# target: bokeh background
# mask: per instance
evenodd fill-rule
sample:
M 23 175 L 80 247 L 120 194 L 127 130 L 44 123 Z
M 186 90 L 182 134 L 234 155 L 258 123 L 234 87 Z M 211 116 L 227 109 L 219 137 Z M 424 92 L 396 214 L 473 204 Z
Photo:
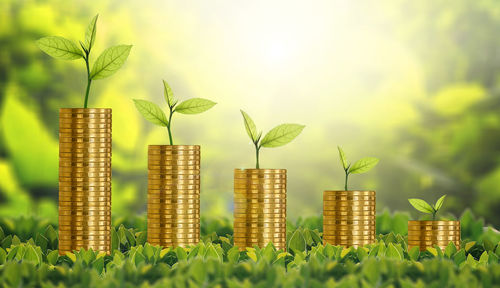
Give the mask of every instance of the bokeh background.
M 416 1 L 412 0 L 310 1 L 202 1 L 102 0 L 96 1 L 36 0 L 0 0 L 0 215 L 36 215 L 57 220 L 58 171 L 58 108 L 83 106 L 86 75 L 83 60 L 67 62 L 53 59 L 38 50 L 34 41 L 42 36 L 59 35 L 76 41 L 83 39 L 86 26 L 95 13 L 100 13 L 93 61 L 105 47 L 118 44 L 134 44 L 126 65 L 111 78 L 93 82 L 89 103 L 91 107 L 113 107 L 113 215 L 144 214 L 146 208 L 147 144 L 167 144 L 167 131 L 143 120 L 133 105 L 132 98 L 148 99 L 164 105 L 161 79 L 168 80 L 178 98 L 204 97 L 219 103 L 212 110 L 200 115 L 176 115 L 173 122 L 174 141 L 178 144 L 202 144 L 202 215 L 232 217 L 233 169 L 254 166 L 254 149 L 245 132 L 239 109 L 245 109 L 264 132 L 281 123 L 301 123 L 307 126 L 302 135 L 285 147 L 262 150 L 261 165 L 267 168 L 288 168 L 288 214 L 290 218 L 322 214 L 322 190 L 343 188 L 343 175 L 336 148 L 340 144 L 352 161 L 368 155 L 380 157 L 380 164 L 371 173 L 351 176 L 351 188 L 377 190 L 377 210 L 406 210 L 419 217 L 407 203 L 407 197 L 419 197 L 434 202 L 441 194 L 448 194 L 443 210 L 458 217 L 467 206 L 492 225 L 500 226 L 500 26 L 500 3 L 494 0 Z

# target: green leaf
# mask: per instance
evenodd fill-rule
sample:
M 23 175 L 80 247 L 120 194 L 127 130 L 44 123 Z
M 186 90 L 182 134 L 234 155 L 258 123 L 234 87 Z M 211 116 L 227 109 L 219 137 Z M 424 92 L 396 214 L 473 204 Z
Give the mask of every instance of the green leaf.
M 266 147 L 279 147 L 284 145 L 290 142 L 298 136 L 302 131 L 305 127 L 304 125 L 294 124 L 282 124 L 270 130 L 264 137 L 261 142 L 261 146 Z
M 299 251 L 301 252 L 306 250 L 306 243 L 305 239 L 300 230 L 297 229 L 293 234 L 289 241 L 288 248 L 293 251 Z
M 89 24 L 86 31 L 85 36 L 85 46 L 88 51 L 90 51 L 93 46 L 95 42 L 96 34 L 96 24 L 99 14 L 95 15 Z
M 2 248 L 0 248 L 0 265 L 4 264 L 6 260 L 7 256 L 7 255 L 6 251 Z
M 474 241 L 472 241 L 465 244 L 465 251 L 467 252 L 477 243 Z
M 137 99 L 133 99 L 134 103 L 137 109 L 143 116 L 146 120 L 154 124 L 161 126 L 167 127 L 168 125 L 168 121 L 165 114 L 159 106 L 149 101 Z
M 240 110 L 243 117 L 244 121 L 245 128 L 248 135 L 254 143 L 257 141 L 258 141 L 258 136 L 255 123 L 254 122 L 248 114 L 242 110 Z
M 97 270 L 98 274 L 102 274 L 102 273 L 104 269 L 104 257 L 103 259 L 102 257 L 97 259 L 92 263 L 92 267 L 96 270 Z
M 164 91 L 164 97 L 169 107 L 172 107 L 177 104 L 177 100 L 174 97 L 174 95 L 172 90 L 168 83 L 164 80 L 163 79 Z
M 42 250 L 46 250 L 49 242 L 47 238 L 41 234 L 37 233 L 35 240 L 36 245 L 41 247 Z
M 183 247 L 177 247 L 175 250 L 177 257 L 179 261 L 184 260 L 188 259 L 187 258 L 187 254 Z
M 349 165 L 346 158 L 345 154 L 343 150 L 339 145 L 338 148 L 338 149 L 341 162 L 343 166 L 343 169 L 346 170 L 348 169 Z
M 446 196 L 447 195 L 443 195 L 443 196 L 439 198 L 436 202 L 434 206 L 434 209 L 437 211 L 442 207 L 444 200 Z
M 414 261 L 418 261 L 420 253 L 420 250 L 418 246 L 413 246 L 408 252 L 408 254 L 411 260 Z
M 232 263 L 237 263 L 239 259 L 240 255 L 240 253 L 238 247 L 232 247 L 227 253 L 227 257 L 229 262 Z
M 393 258 L 399 260 L 403 260 L 403 255 L 400 254 L 400 253 L 396 247 L 393 243 L 389 243 L 386 251 L 385 256 L 389 258 Z
M 457 249 L 454 243 L 450 241 L 450 242 L 447 246 L 444 251 L 444 255 L 449 258 L 456 253 Z
M 98 57 L 93 66 L 90 77 L 94 80 L 98 79 L 102 79 L 110 76 L 120 69 L 127 59 L 131 49 L 133 45 L 117 45 L 107 49 Z
M 488 257 L 489 259 L 488 253 L 489 252 L 485 251 L 481 254 L 479 261 L 479 263 L 485 264 L 488 263 Z
M 425 201 L 420 199 L 412 198 L 410 199 L 408 199 L 408 200 L 412 206 L 416 209 L 421 212 L 426 213 L 432 214 L 434 211 L 432 207 Z
M 45 230 L 44 235 L 49 241 L 52 248 L 53 248 L 57 247 L 57 243 L 58 239 L 57 233 L 53 227 L 52 225 L 48 225 L 46 229 Z
M 47 256 L 47 262 L 52 265 L 56 265 L 59 257 L 59 253 L 58 250 L 53 250 L 55 251 L 51 251 Z
M 367 157 L 359 160 L 352 165 L 349 169 L 349 173 L 353 174 L 357 174 L 364 173 L 370 170 L 375 166 L 376 166 L 379 161 L 380 160 L 374 157 Z
M 115 229 L 113 228 L 111 228 L 111 245 L 112 251 L 119 249 L 120 249 L 120 241 L 117 233 Z
M 438 252 L 436 248 L 432 247 L 427 247 L 426 250 L 430 252 L 433 256 L 437 257 L 438 256 Z
M 36 252 L 34 247 L 30 245 L 28 245 L 27 247 L 26 245 L 26 250 L 23 256 L 23 261 L 31 262 L 37 265 L 40 264 L 42 259 L 39 256 Z
M 206 111 L 213 107 L 216 103 L 210 100 L 201 98 L 193 98 L 182 102 L 175 108 L 175 111 L 180 113 L 183 114 L 198 114 Z
M 49 36 L 40 39 L 36 41 L 36 45 L 44 52 L 50 56 L 58 59 L 67 60 L 73 60 L 83 58 L 82 52 L 74 42 L 65 38 L 58 36 Z
M 456 265 L 460 265 L 462 263 L 466 260 L 465 252 L 462 248 L 462 250 L 460 250 L 453 256 L 453 260 Z

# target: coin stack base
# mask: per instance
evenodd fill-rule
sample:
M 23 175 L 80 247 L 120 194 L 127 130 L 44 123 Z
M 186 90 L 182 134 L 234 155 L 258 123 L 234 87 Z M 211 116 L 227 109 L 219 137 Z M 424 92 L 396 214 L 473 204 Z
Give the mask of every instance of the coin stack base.
M 108 253 L 111 253 L 111 137 L 112 115 L 111 109 L 60 109 L 59 132 L 59 252 L 62 256 L 67 252 L 83 249 L 91 249 Z
M 235 169 L 234 176 L 234 244 L 241 250 L 256 245 L 259 247 L 264 247 L 271 243 L 278 249 L 286 250 L 286 169 Z
M 461 232 L 460 221 L 408 221 L 408 244 L 410 249 L 415 246 L 420 248 L 421 251 L 425 251 L 429 247 L 439 246 L 443 250 L 448 246 L 450 242 L 453 242 L 456 247 L 459 248 L 461 239 Z
M 200 239 L 200 146 L 176 145 L 149 145 L 148 152 L 148 242 L 153 245 L 158 245 L 171 247 L 196 245 Z
M 348 247 L 354 246 L 355 247 L 367 245 L 375 242 L 375 208 L 376 198 L 375 191 L 324 191 L 323 202 L 323 240 L 324 244 L 338 245 Z

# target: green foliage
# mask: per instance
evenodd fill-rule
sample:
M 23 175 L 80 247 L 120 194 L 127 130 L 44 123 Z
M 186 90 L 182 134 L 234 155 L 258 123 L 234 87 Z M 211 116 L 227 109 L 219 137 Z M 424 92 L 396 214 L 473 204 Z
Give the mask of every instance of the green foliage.
M 50 36 L 42 38 L 36 41 L 37 46 L 48 55 L 58 59 L 67 60 L 74 60 L 83 58 L 86 64 L 87 76 L 87 86 L 84 104 L 85 109 L 88 105 L 88 98 L 92 80 L 102 79 L 110 76 L 116 72 L 122 67 L 129 55 L 132 45 L 120 45 L 108 48 L 98 57 L 93 66 L 91 72 L 89 66 L 89 61 L 92 49 L 94 45 L 96 36 L 96 26 L 98 15 L 96 15 L 91 21 L 86 31 L 84 43 L 80 41 L 80 48 L 72 41 L 59 36 Z
M 0 247 L 0 282 L 4 287 L 35 286 L 94 286 L 98 285 L 115 286 L 145 285 L 154 287 L 192 285 L 241 287 L 256 286 L 274 287 L 279 286 L 330 286 L 334 287 L 388 285 L 407 287 L 417 287 L 423 283 L 430 285 L 458 286 L 466 281 L 469 286 L 478 283 L 491 286 L 500 281 L 499 264 L 500 243 L 488 241 L 481 243 L 464 241 L 462 247 L 455 247 L 452 242 L 443 252 L 438 248 L 431 248 L 421 253 L 417 247 L 408 249 L 405 237 L 392 233 L 378 236 L 376 243 L 362 247 L 348 248 L 323 244 L 319 227 L 299 227 L 289 231 L 287 251 L 276 250 L 271 243 L 264 248 L 250 247 L 242 251 L 233 245 L 232 234 L 218 235 L 214 231 L 225 231 L 233 223 L 217 220 L 202 220 L 202 242 L 188 248 L 152 246 L 144 241 L 145 232 L 121 224 L 111 230 L 118 241 L 110 255 L 93 250 L 82 250 L 60 256 L 57 249 L 57 238 L 51 225 L 42 228 L 43 221 L 23 218 L 14 219 L 0 218 L 0 242 L 10 239 L 8 245 Z M 24 234 L 28 224 L 35 229 L 32 236 Z M 303 219 L 295 224 L 318 223 L 313 219 Z M 20 233 L 22 238 L 31 237 L 25 241 L 11 240 L 20 238 L 10 233 Z M 48 239 L 42 241 L 32 239 Z
M 262 132 L 257 132 L 256 126 L 254 122 L 248 114 L 242 110 L 240 110 L 243 117 L 245 128 L 248 135 L 252 141 L 255 147 L 256 151 L 256 169 L 260 169 L 259 156 L 260 148 L 265 147 L 270 148 L 279 147 L 285 145 L 289 143 L 293 140 L 302 132 L 305 127 L 304 125 L 294 124 L 283 124 L 279 125 L 272 129 L 261 140 Z
M 436 214 L 442 206 L 446 195 L 443 195 L 438 199 L 434 205 L 430 205 L 425 201 L 421 199 L 412 198 L 408 200 L 413 207 L 419 211 L 428 214 L 432 214 L 432 219 L 435 220 L 436 218 Z
M 163 79 L 164 91 L 164 97 L 169 109 L 169 114 L 168 121 L 165 114 L 159 106 L 149 101 L 136 99 L 133 100 L 137 109 L 143 116 L 146 120 L 156 125 L 167 127 L 169 137 L 170 145 L 173 145 L 172 127 L 171 126 L 173 113 L 177 112 L 183 114 L 198 114 L 206 111 L 216 105 L 216 103 L 210 100 L 201 98 L 192 98 L 184 101 L 178 104 L 178 100 L 174 96 L 171 88 L 167 82 Z
M 348 188 L 348 178 L 350 174 L 359 174 L 367 172 L 377 165 L 380 160 L 374 157 L 366 157 L 361 159 L 357 161 L 352 165 L 348 162 L 344 152 L 342 148 L 338 146 L 339 155 L 341 162 L 343 168 L 345 173 L 345 183 L 344 188 L 347 192 Z

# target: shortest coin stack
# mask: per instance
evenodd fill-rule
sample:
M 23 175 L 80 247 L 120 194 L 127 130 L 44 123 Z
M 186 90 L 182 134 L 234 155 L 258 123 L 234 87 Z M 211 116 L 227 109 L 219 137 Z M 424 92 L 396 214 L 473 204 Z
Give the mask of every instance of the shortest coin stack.
M 421 251 L 425 251 L 429 247 L 439 246 L 443 250 L 448 246 L 450 242 L 453 242 L 458 249 L 460 246 L 461 234 L 460 221 L 408 221 L 408 244 L 410 249 L 415 246 L 420 248 Z
M 339 245 L 347 247 L 354 246 L 362 246 L 375 242 L 375 212 L 376 198 L 375 191 L 324 191 L 323 204 L 323 238 L 324 244 Z
M 247 247 L 252 247 L 256 245 L 263 248 L 271 242 L 278 249 L 286 249 L 286 169 L 235 169 L 234 176 L 234 244 L 243 250 Z
M 149 145 L 148 150 L 148 227 L 148 242 L 153 245 L 169 246 L 183 246 L 196 245 L 200 239 L 200 146 L 176 145 Z
M 111 238 L 110 234 L 111 222 L 111 132 L 112 118 L 111 109 L 60 109 L 59 140 L 59 253 L 63 255 L 74 250 L 89 249 L 110 253 L 111 247 Z

